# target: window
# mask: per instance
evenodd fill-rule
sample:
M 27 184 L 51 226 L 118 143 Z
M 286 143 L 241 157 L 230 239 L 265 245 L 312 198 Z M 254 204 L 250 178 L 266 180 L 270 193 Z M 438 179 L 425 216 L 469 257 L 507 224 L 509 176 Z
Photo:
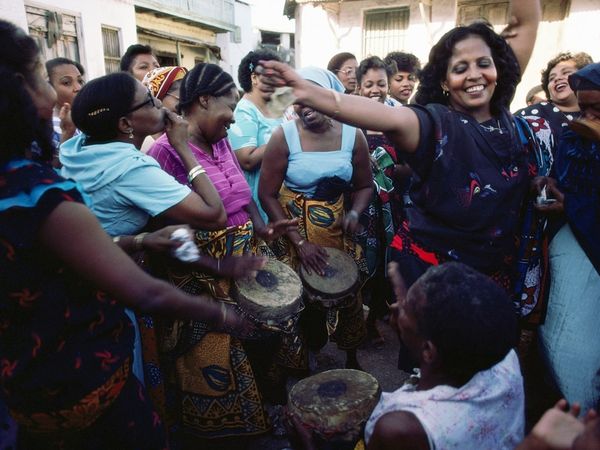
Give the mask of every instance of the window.
M 469 24 L 475 20 L 483 18 L 487 20 L 496 27 L 506 25 L 508 21 L 509 5 L 509 1 L 499 0 L 457 0 L 457 24 L 462 25 Z M 568 14 L 570 7 L 570 0 L 542 0 L 542 21 L 559 21 L 564 19 Z
M 120 71 L 120 61 L 121 53 L 120 48 L 119 31 L 113 28 L 102 26 L 102 35 L 105 71 L 106 74 L 114 73 Z
M 495 27 L 508 24 L 509 1 L 485 0 L 458 0 L 457 5 L 457 25 L 467 25 L 478 19 L 486 19 Z
M 79 24 L 77 16 L 55 11 L 47 10 L 42 8 L 26 5 L 25 7 L 29 33 L 31 37 L 35 39 L 44 59 L 47 60 L 58 57 L 64 57 L 79 62 L 80 60 L 79 37 Z
M 403 8 L 371 10 L 365 12 L 363 35 L 363 55 L 378 55 L 382 57 L 391 51 L 398 51 L 404 49 L 405 32 L 408 27 L 409 19 L 409 7 L 401 7 Z

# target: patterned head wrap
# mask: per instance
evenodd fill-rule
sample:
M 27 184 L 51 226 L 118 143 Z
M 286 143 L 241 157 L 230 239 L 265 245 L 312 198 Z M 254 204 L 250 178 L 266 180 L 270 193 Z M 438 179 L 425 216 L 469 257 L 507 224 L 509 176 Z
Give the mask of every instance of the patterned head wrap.
M 164 98 L 174 82 L 183 79 L 188 72 L 186 68 L 178 66 L 170 66 L 166 67 L 160 67 L 151 71 L 144 76 L 142 83 L 149 88 L 153 96 L 161 100 Z

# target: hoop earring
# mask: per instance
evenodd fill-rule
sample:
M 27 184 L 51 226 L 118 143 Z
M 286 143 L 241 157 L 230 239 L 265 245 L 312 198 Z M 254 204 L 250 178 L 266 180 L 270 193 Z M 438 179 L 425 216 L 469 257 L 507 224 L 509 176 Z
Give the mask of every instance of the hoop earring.
M 443 90 L 443 93 L 444 97 L 448 98 L 449 96 L 449 91 L 447 90 Z
M 129 139 L 133 139 L 134 138 L 133 129 L 132 127 L 129 131 L 129 136 L 128 134 Z

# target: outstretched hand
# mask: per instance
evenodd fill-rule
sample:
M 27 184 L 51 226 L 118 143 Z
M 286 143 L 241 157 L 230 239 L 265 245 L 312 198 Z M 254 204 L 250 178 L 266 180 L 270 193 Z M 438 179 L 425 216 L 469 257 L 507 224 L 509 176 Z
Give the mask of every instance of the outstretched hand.
M 286 64 L 278 61 L 273 60 L 265 61 L 261 60 L 258 67 L 256 68 L 256 72 L 261 75 L 261 79 L 264 83 L 274 87 L 291 86 L 294 91 L 293 93 L 295 97 L 300 98 L 302 93 L 302 88 L 307 85 L 308 82 L 301 77 L 293 68 Z
M 264 267 L 267 261 L 266 257 L 250 255 L 244 255 L 240 256 L 227 256 L 220 260 L 218 267 L 217 275 L 228 278 L 233 278 L 235 279 L 244 277 L 252 274 Z
M 173 250 L 181 245 L 182 241 L 172 240 L 170 238 L 175 230 L 183 228 L 187 230 L 190 235 L 192 235 L 192 230 L 186 225 L 172 225 L 160 229 L 144 236 L 143 245 L 143 249 L 154 253 L 170 255 Z
M 268 242 L 272 241 L 285 234 L 291 231 L 296 231 L 298 227 L 298 219 L 296 218 L 294 219 L 283 219 L 272 222 L 265 226 L 259 229 L 255 229 L 255 234 L 260 238 Z

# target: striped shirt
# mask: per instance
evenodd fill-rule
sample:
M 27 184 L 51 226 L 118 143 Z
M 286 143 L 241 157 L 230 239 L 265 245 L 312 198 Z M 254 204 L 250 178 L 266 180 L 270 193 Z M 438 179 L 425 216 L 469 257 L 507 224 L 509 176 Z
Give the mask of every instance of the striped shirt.
M 252 199 L 250 188 L 226 137 L 219 141 L 212 145 L 213 157 L 189 142 L 189 146 L 198 163 L 204 167 L 207 175 L 215 187 L 221 198 L 227 214 L 227 226 L 241 226 L 249 220 L 249 215 L 245 209 Z M 179 182 L 192 188 L 187 179 L 187 172 L 176 151 L 169 142 L 165 133 L 153 145 L 147 154 L 155 158 L 162 168 Z

